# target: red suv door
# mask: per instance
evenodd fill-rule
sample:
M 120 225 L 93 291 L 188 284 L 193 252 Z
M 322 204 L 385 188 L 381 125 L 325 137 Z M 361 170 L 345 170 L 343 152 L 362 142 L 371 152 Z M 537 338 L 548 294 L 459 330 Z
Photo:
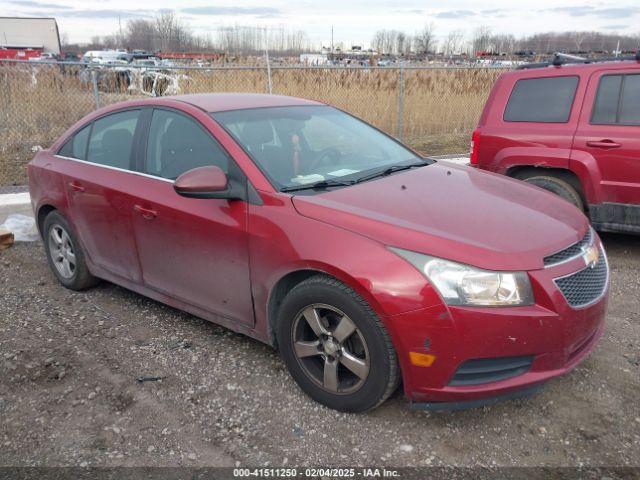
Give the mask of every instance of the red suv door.
M 589 160 L 595 163 L 592 173 L 592 181 L 599 181 L 602 193 L 598 203 L 605 203 L 610 205 L 595 206 L 592 216 L 595 222 L 634 224 L 629 212 L 640 207 L 640 73 L 632 73 L 628 70 L 607 69 L 595 72 L 591 75 L 572 149 L 572 162 L 579 157 L 582 162 Z M 637 211 L 635 220 L 640 224 L 640 211 Z M 599 177 L 594 172 L 599 172 Z
M 192 117 L 171 109 L 155 108 L 151 116 L 143 164 L 144 175 L 139 176 L 137 195 L 132 206 L 134 217 L 133 223 L 144 284 L 154 290 L 198 308 L 249 325 L 253 324 L 253 308 L 250 285 L 247 225 L 248 203 L 238 200 L 185 198 L 175 192 L 173 186 L 175 178 L 186 171 L 205 165 L 218 165 L 227 173 L 236 167 L 233 161 L 210 134 Z

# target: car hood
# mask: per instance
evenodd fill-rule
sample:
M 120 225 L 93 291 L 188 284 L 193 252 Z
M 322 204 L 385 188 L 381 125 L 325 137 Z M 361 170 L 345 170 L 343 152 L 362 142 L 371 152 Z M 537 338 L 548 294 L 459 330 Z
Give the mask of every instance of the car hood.
M 588 225 L 587 218 L 572 205 L 549 192 L 506 177 L 444 162 L 437 163 L 348 187 L 311 195 L 297 195 L 292 198 L 296 210 L 302 215 L 352 231 L 388 245 L 452 260 L 486 269 L 501 270 L 530 270 L 543 268 L 543 258 L 578 241 L 585 235 Z

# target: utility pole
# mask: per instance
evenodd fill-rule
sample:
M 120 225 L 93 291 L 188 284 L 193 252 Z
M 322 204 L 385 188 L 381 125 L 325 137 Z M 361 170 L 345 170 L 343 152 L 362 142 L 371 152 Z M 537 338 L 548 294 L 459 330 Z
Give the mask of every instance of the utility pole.
M 331 60 L 333 60 L 334 42 L 334 28 L 332 24 L 331 29 L 331 47 L 330 54 Z

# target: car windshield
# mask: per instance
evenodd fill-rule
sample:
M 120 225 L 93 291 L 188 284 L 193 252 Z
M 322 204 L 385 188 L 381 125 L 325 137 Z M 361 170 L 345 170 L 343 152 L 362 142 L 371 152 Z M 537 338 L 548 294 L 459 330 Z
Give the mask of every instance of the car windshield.
M 387 174 L 403 167 L 425 162 L 414 153 L 393 139 L 365 123 L 337 109 L 327 106 L 289 106 L 238 110 L 213 113 L 214 119 L 222 125 L 250 155 L 275 186 L 282 190 L 295 190 L 317 185 L 324 187 L 350 184 L 363 179 L 375 178 L 377 172 Z

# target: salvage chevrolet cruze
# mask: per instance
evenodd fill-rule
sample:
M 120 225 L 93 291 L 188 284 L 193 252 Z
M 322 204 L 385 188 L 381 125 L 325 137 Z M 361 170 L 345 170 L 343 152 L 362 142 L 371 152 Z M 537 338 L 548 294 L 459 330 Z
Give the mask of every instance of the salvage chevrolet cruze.
M 204 94 L 140 100 L 113 105 L 94 112 L 69 129 L 50 149 L 39 152 L 29 166 L 30 193 L 51 269 L 64 286 L 80 291 L 106 280 L 276 346 L 295 381 L 313 399 L 338 410 L 356 412 L 378 407 L 401 384 L 411 404 L 418 408 L 467 407 L 530 393 L 544 382 L 573 368 L 591 351 L 602 334 L 608 293 L 609 271 L 603 246 L 583 214 L 569 203 L 532 185 L 469 168 L 426 159 L 364 122 L 330 106 L 291 97 L 241 94 Z

